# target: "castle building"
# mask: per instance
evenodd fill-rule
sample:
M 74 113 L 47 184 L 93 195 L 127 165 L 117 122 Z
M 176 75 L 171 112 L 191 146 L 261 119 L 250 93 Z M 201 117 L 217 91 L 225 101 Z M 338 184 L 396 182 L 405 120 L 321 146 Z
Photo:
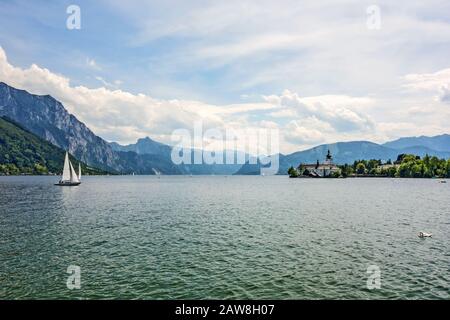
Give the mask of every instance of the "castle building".
M 318 159 L 316 164 L 301 164 L 300 163 L 299 168 L 301 168 L 301 174 L 303 175 L 307 175 L 313 177 L 326 177 L 330 176 L 334 173 L 339 171 L 339 167 L 334 164 L 332 156 L 330 151 L 329 149 L 325 159 L 324 163 L 319 163 Z

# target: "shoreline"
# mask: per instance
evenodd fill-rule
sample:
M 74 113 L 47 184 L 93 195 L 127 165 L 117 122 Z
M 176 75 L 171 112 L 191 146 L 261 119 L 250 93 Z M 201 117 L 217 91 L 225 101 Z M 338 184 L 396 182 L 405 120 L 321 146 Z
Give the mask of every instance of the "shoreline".
M 317 177 L 301 176 L 295 177 L 289 176 L 289 178 L 296 179 L 343 179 L 364 178 L 379 178 L 386 179 L 384 178 L 395 179 L 413 179 L 442 180 L 449 180 L 450 178 L 444 177 L 396 177 L 386 176 L 366 175 L 357 175 L 359 176 L 338 177 Z
M 410 179 L 433 180 L 450 180 L 450 178 L 444 177 L 397 177 L 385 176 L 367 175 L 363 175 L 343 177 L 321 177 L 299 176 L 295 177 L 287 175 L 276 174 L 270 176 L 283 177 L 287 177 L 290 179 L 352 179 L 365 178 L 396 179 Z M 230 175 L 209 175 L 205 174 L 195 175 L 173 174 L 166 174 L 164 175 L 158 175 L 160 176 L 183 177 L 214 177 L 212 176 L 221 177 L 232 177 L 236 176 L 241 177 L 260 177 L 260 175 L 238 175 L 234 174 Z M 134 175 L 128 174 L 101 174 L 97 175 L 84 175 L 84 177 L 132 177 L 159 176 L 154 174 L 138 174 Z M 58 174 L 39 175 L 35 174 L 4 175 L 0 174 L 0 178 L 3 177 L 58 177 Z M 266 177 L 271 177 L 269 176 L 263 176 Z

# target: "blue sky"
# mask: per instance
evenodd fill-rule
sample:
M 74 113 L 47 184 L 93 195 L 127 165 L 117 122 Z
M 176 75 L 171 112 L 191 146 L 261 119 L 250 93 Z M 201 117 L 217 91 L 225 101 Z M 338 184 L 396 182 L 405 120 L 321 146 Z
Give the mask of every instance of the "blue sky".
M 267 127 L 279 129 L 282 134 L 281 150 L 287 152 L 318 144 L 346 140 L 370 140 L 380 142 L 406 135 L 436 134 L 448 132 L 450 84 L 450 2 L 445 1 L 319 1 L 130 1 L 24 1 L 0 0 L 0 46 L 4 54 L 1 80 L 36 93 L 50 93 L 63 102 L 67 108 L 105 139 L 128 143 L 146 134 L 168 143 L 171 130 L 178 127 L 190 127 L 195 119 L 202 118 L 209 126 L 226 127 Z M 81 8 L 81 30 L 66 29 L 67 8 L 72 3 Z M 367 8 L 375 3 L 380 11 L 380 29 L 370 29 L 367 25 Z

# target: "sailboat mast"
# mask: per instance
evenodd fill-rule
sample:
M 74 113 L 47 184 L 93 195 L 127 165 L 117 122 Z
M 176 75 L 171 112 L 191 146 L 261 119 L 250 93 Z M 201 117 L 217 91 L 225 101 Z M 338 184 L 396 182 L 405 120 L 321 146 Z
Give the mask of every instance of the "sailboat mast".
M 69 162 L 68 152 L 66 152 L 62 176 L 61 180 L 64 181 L 69 181 L 71 178 L 71 176 Z

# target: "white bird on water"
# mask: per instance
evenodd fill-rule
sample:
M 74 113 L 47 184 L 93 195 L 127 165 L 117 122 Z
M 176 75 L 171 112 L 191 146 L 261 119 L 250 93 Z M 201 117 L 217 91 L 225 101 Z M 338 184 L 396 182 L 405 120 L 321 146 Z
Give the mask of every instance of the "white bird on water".
M 432 237 L 432 234 L 431 233 L 419 232 L 418 236 L 420 237 L 418 238 Z

